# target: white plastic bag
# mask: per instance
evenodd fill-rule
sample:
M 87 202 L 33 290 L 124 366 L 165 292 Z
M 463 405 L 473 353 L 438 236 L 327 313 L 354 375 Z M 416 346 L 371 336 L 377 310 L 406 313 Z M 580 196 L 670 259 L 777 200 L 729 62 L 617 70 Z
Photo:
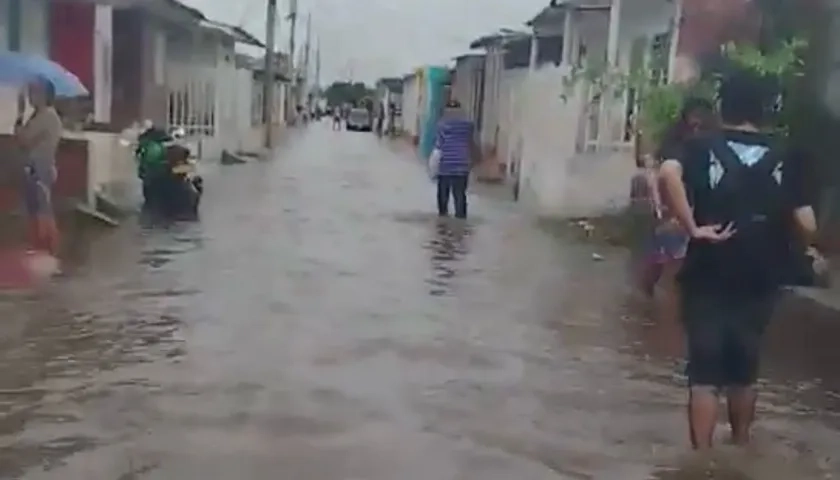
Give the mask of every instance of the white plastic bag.
M 440 160 L 441 156 L 441 151 L 436 147 L 431 153 L 428 160 L 428 168 L 430 177 L 434 179 L 438 176 Z

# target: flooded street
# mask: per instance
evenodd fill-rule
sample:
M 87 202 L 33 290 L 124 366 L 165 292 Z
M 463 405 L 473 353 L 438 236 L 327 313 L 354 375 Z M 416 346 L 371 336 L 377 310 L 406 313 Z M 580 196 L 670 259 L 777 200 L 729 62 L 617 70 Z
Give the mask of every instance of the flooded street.
M 837 454 L 840 437 L 839 319 L 825 317 L 781 322 L 772 336 L 754 452 L 723 451 L 711 473 L 687 454 L 678 330 L 643 318 L 627 305 L 620 252 L 600 251 L 605 261 L 592 261 L 592 246 L 567 244 L 539 227 L 503 195 L 474 195 L 467 226 L 436 221 L 432 185 L 409 149 L 362 133 L 332 132 L 326 122 L 289 135 L 274 161 L 214 168 L 208 177 L 202 222 L 155 229 L 127 226 L 91 238 L 73 252 L 80 258 L 57 284 L 33 297 L 0 296 L 0 478 L 69 479 L 543 480 L 556 479 L 825 479 L 840 476 Z

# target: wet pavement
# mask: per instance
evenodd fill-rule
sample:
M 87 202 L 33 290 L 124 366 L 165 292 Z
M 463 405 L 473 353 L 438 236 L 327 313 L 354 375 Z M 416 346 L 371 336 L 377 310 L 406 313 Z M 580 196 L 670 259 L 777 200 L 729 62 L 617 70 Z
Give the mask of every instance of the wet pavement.
M 839 320 L 831 315 L 803 315 L 792 302 L 771 337 L 756 445 L 749 453 L 723 448 L 712 465 L 686 454 L 679 332 L 671 322 L 647 320 L 627 297 L 620 252 L 602 248 L 603 262 L 591 260 L 592 246 L 569 243 L 540 228 L 502 195 L 474 196 L 468 224 L 441 223 L 432 215 L 433 187 L 408 149 L 363 133 L 331 132 L 326 122 L 290 136 L 274 161 L 215 168 L 208 176 L 202 222 L 154 228 L 130 226 L 75 238 L 64 278 L 37 295 L 0 295 L 0 478 L 55 479 L 304 479 L 308 480 L 677 479 L 825 479 L 840 474 L 836 456 L 840 433 Z

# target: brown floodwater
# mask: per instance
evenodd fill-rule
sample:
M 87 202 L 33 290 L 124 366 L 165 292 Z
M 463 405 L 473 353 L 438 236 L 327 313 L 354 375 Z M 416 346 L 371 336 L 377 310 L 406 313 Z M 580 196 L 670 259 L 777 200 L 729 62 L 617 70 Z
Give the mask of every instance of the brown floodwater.
M 201 222 L 166 226 L 127 225 L 115 230 L 71 234 L 65 275 L 39 292 L 0 294 L 0 477 L 35 479 L 305 479 L 309 480 L 676 479 L 825 479 L 840 474 L 837 453 L 840 432 L 839 315 L 787 301 L 769 337 L 756 442 L 749 452 L 723 446 L 708 459 L 687 453 L 679 327 L 666 319 L 651 319 L 627 293 L 622 251 L 576 243 L 541 228 L 502 194 L 472 196 L 471 219 L 464 225 L 436 220 L 432 185 L 410 150 L 363 133 L 332 132 L 327 124 L 291 134 L 273 161 L 210 169 Z

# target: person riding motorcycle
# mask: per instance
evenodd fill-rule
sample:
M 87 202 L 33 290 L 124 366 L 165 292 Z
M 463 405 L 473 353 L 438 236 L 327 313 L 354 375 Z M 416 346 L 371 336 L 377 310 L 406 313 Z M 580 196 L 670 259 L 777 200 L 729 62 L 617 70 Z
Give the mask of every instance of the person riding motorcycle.
M 155 127 L 151 127 L 139 135 L 137 147 L 135 151 L 138 167 L 138 176 L 142 183 L 144 201 L 147 206 L 153 206 L 162 199 L 166 192 L 163 191 L 166 178 L 169 174 L 169 167 L 167 157 L 167 148 L 166 143 L 173 139 L 165 132 Z
M 183 138 L 183 132 L 176 131 L 170 134 L 163 130 L 152 126 L 138 136 L 135 154 L 138 165 L 138 175 L 142 183 L 145 209 L 169 216 L 191 218 L 198 214 L 198 207 L 203 191 L 203 181 L 200 175 L 195 175 L 190 159 L 190 149 L 179 140 Z

